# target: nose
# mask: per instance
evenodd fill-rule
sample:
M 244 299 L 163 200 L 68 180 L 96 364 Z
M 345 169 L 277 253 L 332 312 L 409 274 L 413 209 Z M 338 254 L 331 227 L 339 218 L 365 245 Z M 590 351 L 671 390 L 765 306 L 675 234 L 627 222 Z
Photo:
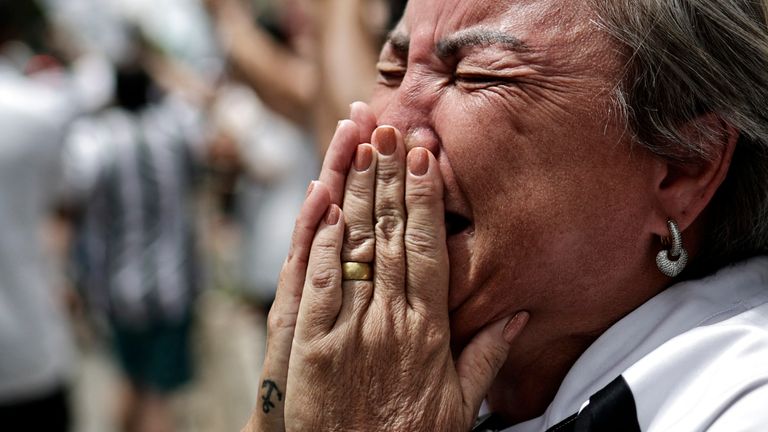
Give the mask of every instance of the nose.
M 441 145 L 439 135 L 435 129 L 434 122 L 435 108 L 439 92 L 430 86 L 426 74 L 416 74 L 409 69 L 399 87 L 377 96 L 383 99 L 378 106 L 382 106 L 383 110 L 379 113 L 379 123 L 391 125 L 400 130 L 403 135 L 407 151 L 417 147 L 422 147 L 432 152 L 435 157 L 439 156 Z
M 407 152 L 416 147 L 423 147 L 432 152 L 435 157 L 439 156 L 440 146 L 439 140 L 436 133 L 432 127 L 417 126 L 419 127 L 413 127 L 405 131 L 404 140 Z

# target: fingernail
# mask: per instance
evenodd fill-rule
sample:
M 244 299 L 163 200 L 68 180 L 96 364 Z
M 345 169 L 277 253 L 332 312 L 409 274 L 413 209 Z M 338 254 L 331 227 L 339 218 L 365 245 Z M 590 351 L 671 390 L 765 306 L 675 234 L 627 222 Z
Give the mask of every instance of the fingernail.
M 339 122 L 338 120 L 337 125 L 335 130 L 338 131 L 339 128 L 343 121 L 343 120 L 340 121 Z
M 429 166 L 429 158 L 428 151 L 423 148 L 416 148 L 409 152 L 407 159 L 408 168 L 412 175 L 417 176 L 422 176 L 428 172 Z
M 503 330 L 503 337 L 506 342 L 510 344 L 517 338 L 521 331 L 527 323 L 529 317 L 529 313 L 525 311 L 522 311 L 517 313 L 508 321 Z
M 309 197 L 315 186 L 316 181 L 311 181 L 308 187 L 305 198 Z
M 375 133 L 377 150 L 384 155 L 390 155 L 394 153 L 396 149 L 396 136 L 394 128 L 387 126 L 382 126 L 377 129 Z
M 372 162 L 372 148 L 368 145 L 364 144 L 357 147 L 355 158 L 355 162 L 354 164 L 356 171 L 361 172 L 367 170 L 370 166 Z
M 335 204 L 332 204 L 329 209 L 326 216 L 325 220 L 326 224 L 331 226 L 336 225 L 339 221 L 341 212 L 339 207 Z

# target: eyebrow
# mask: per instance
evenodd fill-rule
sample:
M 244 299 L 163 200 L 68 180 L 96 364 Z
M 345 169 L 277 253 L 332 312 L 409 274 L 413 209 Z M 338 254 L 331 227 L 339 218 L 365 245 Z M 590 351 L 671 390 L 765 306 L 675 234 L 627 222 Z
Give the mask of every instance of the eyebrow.
M 530 47 L 524 43 L 521 39 L 503 32 L 481 28 L 476 28 L 463 31 L 441 40 L 437 44 L 435 51 L 437 56 L 441 58 L 446 58 L 454 56 L 459 51 L 464 48 L 479 46 L 502 45 L 510 51 L 522 53 L 530 51 Z M 408 35 L 397 31 L 393 31 L 388 34 L 386 41 L 397 54 L 403 57 L 407 57 L 409 52 L 410 38 Z
M 439 41 L 436 48 L 436 55 L 441 58 L 445 58 L 453 56 L 459 51 L 464 48 L 479 46 L 502 45 L 508 50 L 516 52 L 524 52 L 529 51 L 529 48 L 523 41 L 516 37 L 503 32 L 480 28 L 464 30 L 463 31 Z
M 410 37 L 402 32 L 393 31 L 388 34 L 386 42 L 389 44 L 395 53 L 404 58 L 407 58 L 408 56 L 410 41 Z

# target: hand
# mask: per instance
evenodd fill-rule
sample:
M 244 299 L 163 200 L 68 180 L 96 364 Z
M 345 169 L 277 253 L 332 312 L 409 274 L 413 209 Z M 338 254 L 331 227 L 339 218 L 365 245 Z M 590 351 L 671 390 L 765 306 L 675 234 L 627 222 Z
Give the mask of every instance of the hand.
M 267 325 L 267 348 L 260 383 L 261 389 L 258 403 L 244 431 L 277 432 L 285 430 L 284 421 L 284 408 L 289 360 L 311 246 L 320 221 L 331 204 L 341 205 L 345 180 L 358 144 L 368 141 L 376 125 L 376 119 L 365 104 L 357 102 L 351 105 L 350 119 L 340 122 L 326 154 L 319 180 L 312 183 L 295 225 L 289 254 L 283 266 L 274 303 L 269 313 Z
M 288 431 L 375 431 L 466 431 L 470 429 L 490 385 L 506 359 L 510 344 L 527 322 L 527 315 L 523 313 L 491 324 L 481 331 L 454 362 L 449 345 L 448 287 L 449 273 L 445 236 L 442 179 L 435 157 L 424 148 L 414 148 L 407 156 L 401 134 L 391 126 L 376 128 L 371 140 L 374 145 L 364 144 L 357 147 L 354 167 L 347 176 L 342 210 L 332 203 L 317 229 L 311 248 L 289 361 L 285 407 L 285 426 Z M 373 281 L 342 281 L 341 264 L 344 260 L 373 263 Z

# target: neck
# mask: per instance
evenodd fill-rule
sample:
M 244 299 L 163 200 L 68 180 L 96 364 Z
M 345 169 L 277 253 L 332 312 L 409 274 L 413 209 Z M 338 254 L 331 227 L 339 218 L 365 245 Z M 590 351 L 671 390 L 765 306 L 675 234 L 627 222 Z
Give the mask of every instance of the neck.
M 533 356 L 529 349 L 526 356 L 514 347 L 507 362 L 499 373 L 488 394 L 487 400 L 491 411 L 501 416 L 510 424 L 516 424 L 542 415 L 556 395 L 560 385 L 573 364 L 598 336 L 584 335 L 561 340 L 555 340 L 541 346 Z M 516 360 L 523 358 L 527 359 L 524 363 Z M 522 347 L 527 344 L 520 343 L 517 347 Z
M 512 345 L 508 358 L 491 387 L 487 399 L 491 411 L 501 416 L 510 424 L 516 424 L 542 415 L 555 397 L 561 384 L 575 362 L 602 333 L 627 314 L 663 290 L 671 281 L 655 269 L 655 263 L 648 261 L 644 266 L 620 278 L 614 277 L 607 283 L 594 283 L 571 287 L 570 292 L 578 293 L 578 297 L 562 301 L 562 307 L 549 303 L 528 309 L 531 316 L 526 328 Z M 649 250 L 647 256 L 656 255 Z

